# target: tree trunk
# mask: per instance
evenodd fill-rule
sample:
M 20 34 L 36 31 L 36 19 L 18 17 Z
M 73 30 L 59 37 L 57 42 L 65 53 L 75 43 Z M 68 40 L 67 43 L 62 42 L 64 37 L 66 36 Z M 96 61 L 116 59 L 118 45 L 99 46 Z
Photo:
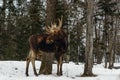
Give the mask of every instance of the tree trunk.
M 105 11 L 105 20 L 104 25 L 105 23 L 104 28 L 104 36 L 105 40 L 104 41 L 105 51 L 104 55 L 105 53 L 105 67 L 106 69 L 108 65 L 107 64 L 107 63 L 109 59 L 109 54 L 108 50 L 109 38 L 108 31 L 109 33 L 109 23 L 108 25 L 109 21 L 109 17 Z
M 114 64 L 114 60 L 115 54 L 114 56 L 115 52 L 114 54 L 114 49 L 116 42 L 115 44 L 116 40 L 115 41 L 116 37 L 116 27 L 118 24 L 117 16 L 116 18 L 112 16 L 111 17 L 112 20 L 110 21 L 113 22 L 115 21 L 116 22 L 115 25 L 112 25 L 109 33 L 109 49 L 108 47 L 110 55 L 109 62 L 109 69 L 112 69 Z
M 113 55 L 114 57 L 113 52 L 113 39 L 114 41 L 113 32 L 114 32 L 113 29 L 112 29 L 109 34 L 110 37 L 109 40 L 108 50 L 109 54 L 109 67 L 107 68 L 112 69 L 113 65 Z
M 54 53 L 49 53 L 43 52 L 42 56 L 42 60 L 41 67 L 39 73 L 40 74 L 46 74 L 44 75 L 52 74 L 52 66 L 54 55 Z
M 46 22 L 46 26 L 51 25 L 51 21 L 53 24 L 56 20 L 56 4 L 57 0 L 47 0 L 47 13 Z
M 101 64 L 103 56 L 102 53 L 100 49 L 101 48 L 101 45 L 100 45 L 100 27 L 99 27 L 99 29 L 97 29 L 97 25 L 95 26 L 95 43 L 94 44 L 95 44 L 94 49 L 95 49 L 96 60 L 97 60 L 96 62 L 97 62 L 97 64 Z M 100 25 L 99 26 L 100 26 Z
M 76 27 L 77 33 L 77 56 L 76 57 L 77 61 L 77 65 L 79 63 L 80 51 L 80 37 L 82 36 L 82 32 L 83 28 L 81 23 L 78 22 Z
M 86 42 L 85 55 L 85 63 L 84 72 L 82 76 L 94 76 L 92 71 L 93 65 L 93 5 L 94 1 L 92 0 L 86 0 L 87 2 L 86 1 L 87 5 L 87 20 L 86 18 L 87 22 L 86 36 Z
M 41 68 L 40 69 L 39 73 L 42 74 L 51 74 L 52 72 L 52 64 L 54 53 L 43 53 L 42 60 Z M 52 23 L 55 22 L 56 14 L 56 0 L 47 0 L 47 12 L 46 25 L 46 26 L 50 25 L 49 26 L 51 25 L 51 21 Z

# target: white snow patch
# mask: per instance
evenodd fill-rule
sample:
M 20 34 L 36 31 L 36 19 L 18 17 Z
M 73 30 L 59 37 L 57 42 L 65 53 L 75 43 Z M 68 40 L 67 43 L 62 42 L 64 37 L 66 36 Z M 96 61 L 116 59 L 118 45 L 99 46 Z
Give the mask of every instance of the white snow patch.
M 83 63 L 79 63 L 79 65 L 76 65 L 76 64 L 72 62 L 66 63 L 63 64 L 63 76 L 58 76 L 56 75 L 57 69 L 57 65 L 55 64 L 53 64 L 53 68 L 52 73 L 51 75 L 39 75 L 37 78 L 33 73 L 32 65 L 30 63 L 29 73 L 29 77 L 26 77 L 25 72 L 26 62 L 24 61 L 0 61 L 0 80 L 120 80 L 120 69 L 106 69 L 104 68 L 104 64 L 94 65 L 93 69 L 93 73 L 99 76 L 93 77 L 80 77 L 81 74 L 82 76 L 84 69 L 84 65 Z M 36 66 L 38 72 L 41 64 L 41 62 L 40 61 L 36 61 Z M 114 65 L 119 66 L 120 66 L 120 63 L 117 63 Z

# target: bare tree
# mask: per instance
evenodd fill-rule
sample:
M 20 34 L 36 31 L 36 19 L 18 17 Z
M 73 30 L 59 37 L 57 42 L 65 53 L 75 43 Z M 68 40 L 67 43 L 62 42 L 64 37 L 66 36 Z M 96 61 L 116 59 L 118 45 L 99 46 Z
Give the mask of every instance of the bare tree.
M 118 10 L 118 4 L 115 4 L 117 5 L 113 5 L 115 6 L 111 8 L 113 9 L 117 12 L 113 13 L 113 15 L 111 15 L 111 21 L 113 24 L 112 23 L 111 28 L 109 32 L 109 41 L 108 50 L 110 58 L 109 59 L 109 64 L 108 68 L 111 69 L 114 67 L 114 63 L 115 55 L 116 51 L 115 53 L 116 50 L 115 49 L 116 42 L 117 30 L 118 24 L 119 23 L 118 20 L 119 15 L 118 17 L 119 11 L 118 12 L 119 8 Z M 113 3 L 118 3 L 118 1 L 116 0 L 112 0 Z
M 92 71 L 93 65 L 93 5 L 94 1 L 92 0 L 86 0 L 87 8 L 87 14 L 86 19 L 87 23 L 86 30 L 86 42 L 85 55 L 85 63 L 84 72 L 82 76 L 94 76 Z
M 41 67 L 39 73 L 42 74 L 51 74 L 52 72 L 52 64 L 54 53 L 44 53 L 42 56 L 43 60 L 42 58 L 42 62 Z M 52 21 L 52 23 L 55 22 L 56 14 L 56 0 L 47 0 L 47 15 L 46 22 L 46 26 L 49 26 L 51 23 Z

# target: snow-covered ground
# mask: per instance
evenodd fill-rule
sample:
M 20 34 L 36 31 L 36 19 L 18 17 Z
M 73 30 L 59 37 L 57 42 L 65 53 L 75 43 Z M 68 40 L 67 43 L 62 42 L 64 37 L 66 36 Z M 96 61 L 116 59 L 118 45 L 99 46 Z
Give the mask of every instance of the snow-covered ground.
M 106 69 L 104 68 L 104 64 L 94 65 L 93 69 L 93 73 L 99 76 L 95 77 L 81 77 L 79 76 L 83 73 L 84 69 L 84 64 L 80 63 L 79 65 L 74 65 L 76 64 L 72 62 L 66 63 L 63 64 L 63 76 L 58 76 L 56 75 L 57 69 L 57 65 L 55 64 L 53 64 L 53 71 L 51 75 L 39 75 L 37 78 L 33 73 L 33 72 L 31 64 L 30 63 L 29 73 L 29 77 L 26 77 L 25 74 L 25 68 L 26 64 L 25 61 L 0 61 L 0 80 L 120 80 L 120 69 Z M 39 72 L 39 68 L 41 63 L 40 61 L 36 61 L 37 72 L 38 70 Z M 116 63 L 115 66 L 120 66 L 120 63 Z

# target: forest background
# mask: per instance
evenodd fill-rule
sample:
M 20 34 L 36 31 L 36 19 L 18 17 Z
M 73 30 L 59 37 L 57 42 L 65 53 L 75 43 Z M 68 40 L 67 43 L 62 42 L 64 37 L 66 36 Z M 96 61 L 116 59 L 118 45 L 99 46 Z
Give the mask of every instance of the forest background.
M 25 60 L 27 55 L 29 51 L 29 47 L 28 40 L 29 36 L 33 34 L 39 34 L 44 33 L 45 26 L 46 22 L 47 11 L 46 10 L 47 5 L 46 0 L 1 0 L 0 3 L 0 60 Z M 93 54 L 94 62 L 101 63 L 103 59 L 106 61 L 110 59 L 115 61 L 118 62 L 120 57 L 120 1 L 118 0 L 95 0 L 94 2 L 93 23 Z M 56 15 L 55 18 L 57 19 L 63 16 L 63 27 L 62 27 L 68 35 L 68 50 L 64 58 L 65 61 L 73 61 L 77 63 L 79 62 L 83 62 L 85 61 L 85 57 L 86 37 L 87 36 L 86 31 L 86 19 L 86 5 L 85 1 L 81 0 L 56 0 L 55 6 L 56 5 L 55 11 Z M 52 14 L 52 11 L 48 11 L 51 12 Z

